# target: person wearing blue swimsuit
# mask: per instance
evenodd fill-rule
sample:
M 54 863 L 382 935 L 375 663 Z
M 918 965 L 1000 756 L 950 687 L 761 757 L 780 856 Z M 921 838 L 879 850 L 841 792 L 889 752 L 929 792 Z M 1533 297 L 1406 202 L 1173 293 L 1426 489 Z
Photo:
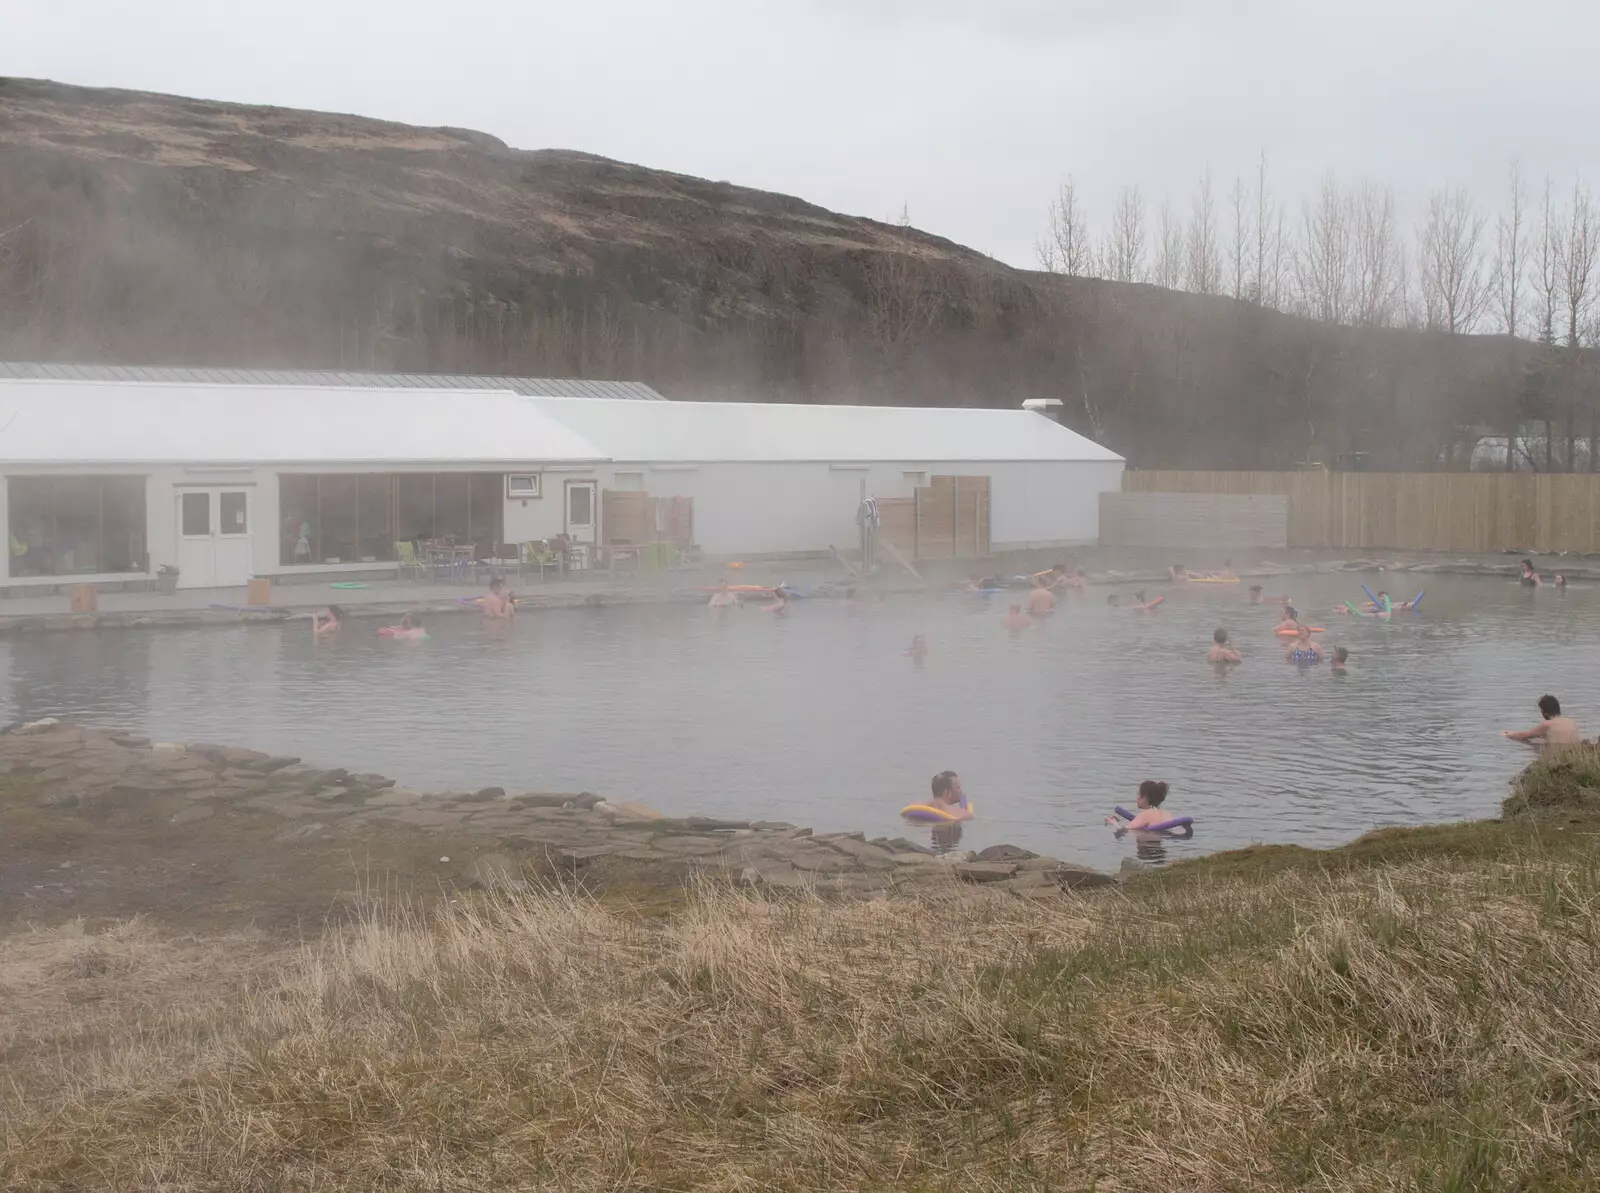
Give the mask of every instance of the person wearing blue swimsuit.
M 1301 665 L 1319 664 L 1323 658 L 1322 651 L 1312 639 L 1310 629 L 1300 624 L 1296 638 L 1292 640 L 1286 657 L 1287 661 Z

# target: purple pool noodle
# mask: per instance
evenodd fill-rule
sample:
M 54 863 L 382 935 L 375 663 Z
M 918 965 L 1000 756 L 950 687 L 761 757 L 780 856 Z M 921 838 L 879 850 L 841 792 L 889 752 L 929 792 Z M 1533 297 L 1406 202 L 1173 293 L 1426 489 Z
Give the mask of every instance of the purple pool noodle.
M 1190 827 L 1193 823 L 1193 817 L 1180 817 L 1145 827 L 1137 831 L 1144 831 L 1161 832 Z M 1122 819 L 1130 821 L 1135 818 L 1135 813 L 1119 806 L 1114 808 L 1115 814 Z

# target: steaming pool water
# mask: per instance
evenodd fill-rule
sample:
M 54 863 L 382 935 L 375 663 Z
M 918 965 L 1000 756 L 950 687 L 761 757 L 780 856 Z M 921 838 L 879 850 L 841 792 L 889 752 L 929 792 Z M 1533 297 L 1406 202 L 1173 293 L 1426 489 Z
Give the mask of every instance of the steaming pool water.
M 1135 852 L 1101 823 L 1113 804 L 1132 806 L 1138 781 L 1155 776 L 1173 784 L 1167 807 L 1197 820 L 1195 836 L 1161 846 L 1171 859 L 1263 841 L 1328 847 L 1380 825 L 1410 825 L 1491 815 L 1530 751 L 1502 740 L 1498 730 L 1534 724 L 1538 695 L 1556 693 L 1589 736 L 1595 732 L 1600 588 L 1526 590 L 1507 580 L 1430 576 L 1420 616 L 1397 614 L 1391 624 L 1332 617 L 1332 604 L 1360 596 L 1359 577 L 1332 575 L 1286 579 L 1302 613 L 1352 652 L 1349 676 L 1286 664 L 1274 608 L 1247 606 L 1241 585 L 1173 588 L 1156 616 L 1106 607 L 1107 588 L 1063 600 L 1055 618 L 1013 636 L 1002 627 L 1007 597 L 909 597 L 862 605 L 797 600 L 788 617 L 674 605 L 529 612 L 507 633 L 467 616 L 433 619 L 428 643 L 380 641 L 371 622 L 353 621 L 335 641 L 314 641 L 305 625 L 47 634 L 0 642 L 0 688 L 11 720 L 55 716 L 133 728 L 161 739 L 218 741 L 300 756 L 313 763 L 382 772 L 420 789 L 590 790 L 668 812 L 786 820 L 818 828 L 926 838 L 896 816 L 900 806 L 926 798 L 932 773 L 957 769 L 979 815 L 963 832 L 963 849 L 1005 842 L 1104 868 Z M 1214 627 L 1227 626 L 1246 661 L 1224 674 L 1203 662 Z M 926 634 L 932 653 L 921 668 L 903 654 L 913 634 Z M 1397 574 L 1386 588 L 1408 597 L 1420 582 Z

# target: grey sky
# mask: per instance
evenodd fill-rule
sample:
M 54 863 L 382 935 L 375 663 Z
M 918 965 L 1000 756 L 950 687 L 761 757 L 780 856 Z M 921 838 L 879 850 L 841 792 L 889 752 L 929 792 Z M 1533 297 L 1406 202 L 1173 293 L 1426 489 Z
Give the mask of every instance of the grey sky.
M 1219 195 L 1266 150 L 1279 190 L 1295 209 L 1323 171 L 1393 182 L 1409 224 L 1430 184 L 1462 184 L 1497 202 L 1509 160 L 1519 156 L 1530 179 L 1600 174 L 1591 124 L 1600 103 L 1600 6 L 1589 0 L 994 0 L 632 0 L 550 3 L 540 0 L 276 0 L 268 6 L 197 0 L 0 0 L 0 73 L 481 128 L 521 148 L 565 147 L 793 194 L 844 211 L 887 219 L 906 204 L 916 225 L 1026 266 L 1060 178 L 1072 172 L 1093 207 L 1105 212 L 1121 183 L 1139 183 L 1153 207 L 1165 194 L 1185 212 L 1195 179 L 1209 167 Z

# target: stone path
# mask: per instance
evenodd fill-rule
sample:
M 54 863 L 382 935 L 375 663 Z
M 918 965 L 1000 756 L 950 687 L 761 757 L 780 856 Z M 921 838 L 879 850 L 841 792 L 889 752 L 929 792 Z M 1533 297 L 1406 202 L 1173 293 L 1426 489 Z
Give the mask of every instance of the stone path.
M 819 834 L 787 823 L 664 816 L 639 805 L 609 803 L 594 794 L 509 793 L 497 786 L 469 792 L 426 793 L 403 788 L 382 775 L 316 767 L 295 758 L 206 743 L 156 743 L 132 734 L 45 720 L 0 731 L 0 775 L 26 776 L 41 788 L 40 805 L 93 813 L 144 798 L 178 796 L 185 804 L 169 818 L 175 833 L 231 804 L 281 818 L 280 841 L 318 836 L 334 824 L 396 823 L 423 830 L 464 831 L 533 855 L 577 877 L 591 871 L 615 876 L 635 867 L 659 879 L 664 873 L 693 874 L 769 888 L 859 896 L 950 887 L 958 883 L 983 883 L 1025 897 L 1054 896 L 1062 891 L 1113 883 L 1110 876 L 1011 846 L 942 855 L 904 838 L 867 840 L 862 833 Z M 509 858 L 492 853 L 476 858 L 470 878 L 485 886 L 519 884 L 521 872 Z

